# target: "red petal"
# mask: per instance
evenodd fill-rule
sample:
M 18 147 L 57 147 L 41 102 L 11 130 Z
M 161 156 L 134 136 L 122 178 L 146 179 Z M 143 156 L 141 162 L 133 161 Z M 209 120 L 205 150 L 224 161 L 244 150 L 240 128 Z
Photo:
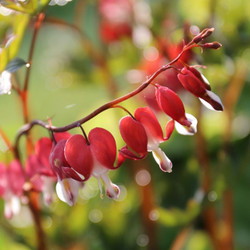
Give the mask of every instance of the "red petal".
M 158 140 L 159 142 L 163 141 L 163 133 L 160 125 L 155 115 L 152 110 L 148 107 L 143 107 L 145 108 L 137 108 L 135 112 L 135 119 L 141 123 L 144 127 L 146 131 L 147 135 L 148 135 L 154 139 Z
M 205 81 L 204 80 L 203 76 L 204 77 L 198 70 L 193 67 L 188 67 L 189 70 L 202 82 L 204 86 L 207 90 L 211 90 L 211 87 L 209 83 Z
M 166 87 L 158 86 L 156 89 L 156 94 L 157 100 L 162 110 L 173 119 L 185 126 L 190 126 L 191 124 L 187 119 L 185 115 L 185 111 L 184 106 L 179 96 L 173 91 Z
M 174 120 L 170 120 L 167 124 L 165 130 L 166 131 L 166 135 L 164 139 L 164 140 L 168 140 L 170 137 L 175 127 L 175 123 Z
M 72 135 L 68 132 L 56 132 L 58 133 L 54 133 L 54 137 L 57 143 L 58 142 L 61 140 L 65 139 L 65 140 L 69 139 Z
M 86 178 L 83 180 L 72 168 L 68 167 L 64 167 L 63 166 L 62 171 L 64 174 L 65 178 L 71 178 L 78 181 L 84 181 L 88 180 Z
M 63 173 L 61 168 L 64 167 L 69 167 L 69 166 L 65 158 L 64 153 L 64 149 L 66 142 L 66 140 L 61 140 L 55 145 L 51 152 L 49 160 L 50 160 L 50 164 L 54 172 L 62 179 L 64 178 Z
M 8 180 L 7 179 L 7 169 L 6 165 L 5 165 L 1 163 L 0 164 L 0 197 L 4 197 L 3 196 L 5 192 Z
M 114 163 L 116 159 L 116 143 L 114 138 L 112 134 L 108 131 L 102 128 L 95 128 L 90 131 L 88 138 L 90 138 L 89 139 L 91 151 L 98 161 L 104 166 L 111 169 L 114 168 Z
M 123 157 L 134 160 L 140 160 L 144 158 L 147 154 L 147 152 L 144 154 L 142 154 L 139 156 L 134 153 L 130 150 L 129 150 L 127 146 L 125 146 L 119 150 L 119 154 Z
M 69 163 L 72 168 L 87 179 L 89 178 L 92 172 L 93 166 L 93 160 L 90 148 L 85 139 L 82 135 L 78 134 L 70 137 L 67 141 L 65 146 L 64 153 L 68 163 Z
M 147 151 L 147 146 L 148 140 L 146 132 L 142 124 L 134 119 L 130 116 L 126 116 L 121 119 L 119 125 L 121 135 L 123 139 L 129 147 L 137 153 L 139 154 L 143 154 L 144 155 Z
M 42 175 L 49 176 L 53 176 L 55 175 L 50 166 L 48 167 L 44 165 L 41 163 L 36 155 L 30 155 L 27 159 L 25 166 L 25 168 L 27 175 L 31 178 L 35 175 Z
M 8 170 L 8 179 L 10 187 L 13 193 L 17 195 L 21 195 L 23 190 L 23 186 L 25 182 L 24 169 L 23 171 L 21 163 L 17 160 L 13 160 L 10 164 Z
M 189 70 L 185 67 L 184 67 L 181 72 L 181 73 L 178 74 L 178 78 L 181 83 L 185 89 L 186 89 L 196 96 L 199 97 L 203 96 L 206 92 L 206 89 L 202 81 L 198 78 Z
M 40 139 L 39 139 L 36 144 L 35 147 L 35 152 L 39 160 L 43 165 L 49 167 L 50 169 L 49 158 L 52 146 L 52 140 L 51 142 L 50 138 L 44 137 Z

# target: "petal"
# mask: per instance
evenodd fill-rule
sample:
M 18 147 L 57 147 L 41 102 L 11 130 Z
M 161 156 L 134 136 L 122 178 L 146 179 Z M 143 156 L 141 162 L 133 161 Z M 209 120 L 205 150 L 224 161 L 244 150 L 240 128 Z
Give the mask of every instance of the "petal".
M 101 178 L 104 184 L 106 193 L 107 196 L 112 199 L 118 199 L 120 194 L 120 190 L 118 186 L 112 183 L 109 177 L 107 172 L 103 174 L 102 173 Z
M 42 175 L 51 176 L 55 176 L 55 175 L 52 170 L 50 166 L 48 167 L 44 165 L 41 163 L 36 155 L 30 155 L 27 159 L 25 166 L 25 169 L 27 174 L 29 178 L 31 178 L 35 175 Z
M 51 139 L 47 137 L 43 137 L 38 140 L 35 145 L 35 152 L 39 160 L 43 165 L 48 167 L 49 168 L 50 168 L 49 159 L 50 154 L 52 147 L 52 143 Z
M 17 215 L 20 211 L 21 207 L 20 203 L 20 199 L 16 196 L 15 195 L 11 195 L 5 200 L 4 213 L 4 214 L 7 219 L 11 219 L 14 215 Z
M 114 138 L 112 134 L 108 131 L 102 128 L 95 128 L 90 131 L 88 138 L 90 138 L 89 139 L 91 151 L 97 160 L 99 162 L 104 166 L 111 169 L 114 168 L 114 163 L 116 159 L 116 151 L 117 151 L 116 147 L 116 143 Z
M 190 114 L 186 113 L 186 117 L 187 117 L 191 124 L 190 127 L 186 127 L 177 122 L 175 122 L 175 127 L 178 133 L 184 135 L 194 135 L 197 131 L 197 119 L 193 116 Z
M 127 146 L 125 146 L 119 150 L 119 152 L 121 155 L 122 156 L 125 158 L 131 159 L 134 160 L 140 160 L 144 158 L 147 154 L 147 150 L 144 154 L 142 154 L 139 156 L 135 154 L 135 153 L 130 150 L 129 150 Z
M 69 165 L 66 160 L 64 154 L 64 150 L 66 142 L 66 140 L 61 140 L 55 145 L 51 152 L 49 160 L 50 162 L 51 167 L 56 174 L 62 179 L 64 178 L 63 173 L 61 168 L 64 167 L 69 167 Z
M 148 140 L 146 132 L 142 124 L 134 119 L 130 116 L 126 116 L 121 119 L 119 123 L 120 132 L 123 139 L 128 146 L 129 147 L 137 153 L 140 154 L 145 155 L 147 152 L 147 148 Z
M 54 178 L 49 177 L 45 176 L 43 176 L 42 179 L 43 182 L 42 189 L 44 202 L 47 206 L 51 204 L 53 200 L 54 190 L 54 185 L 55 181 Z
M 7 176 L 7 168 L 5 164 L 0 163 L 0 197 L 3 197 L 6 190 L 8 181 Z
M 171 173 L 172 171 L 172 162 L 170 160 L 160 148 L 158 148 L 154 150 L 153 149 L 152 153 L 155 160 L 159 166 L 162 171 L 165 172 Z
M 163 141 L 163 133 L 160 125 L 155 115 L 152 110 L 148 107 L 143 107 L 145 108 L 137 108 L 135 112 L 135 119 L 141 123 L 144 127 L 148 137 L 149 140 L 149 138 L 152 140 L 157 142 L 158 144 Z
M 10 94 L 11 92 L 11 85 L 12 87 L 11 80 L 11 73 L 7 71 L 3 71 L 0 75 L 0 95 L 5 94 Z
M 82 175 L 87 179 L 89 178 L 92 172 L 93 168 L 93 159 L 90 147 L 83 136 L 79 134 L 78 134 L 71 136 L 67 141 L 65 146 L 64 153 L 68 163 L 76 172 Z
M 57 143 L 58 142 L 61 140 L 65 140 L 64 139 L 66 140 L 69 139 L 72 135 L 68 132 L 56 132 L 58 133 L 54 133 L 54 137 Z
M 220 99 L 216 94 L 212 92 L 207 90 L 205 95 L 200 98 L 199 99 L 205 107 L 211 110 L 218 111 L 223 111 L 224 107 Z
M 87 179 L 83 176 L 76 172 L 73 168 L 67 167 L 62 167 L 62 171 L 64 175 L 65 178 L 71 178 L 73 179 L 81 182 L 82 181 L 86 181 Z
M 70 178 L 66 179 L 60 180 L 59 179 L 56 185 L 56 192 L 60 200 L 67 203 L 68 205 L 73 206 L 77 199 L 80 186 L 81 188 L 80 182 L 74 180 Z
M 23 190 L 23 186 L 25 182 L 24 169 L 23 171 L 21 163 L 17 160 L 13 160 L 10 164 L 8 170 L 8 174 L 9 184 L 12 191 L 15 195 L 19 196 L 22 194 Z
M 196 96 L 199 97 L 204 95 L 206 91 L 206 89 L 202 81 L 193 74 L 190 70 L 185 67 L 184 67 L 178 75 L 178 78 L 181 83 L 185 89 L 186 89 Z M 198 72 L 196 69 L 192 69 L 195 70 Z
M 175 124 L 174 120 L 170 120 L 166 125 L 165 132 L 166 130 L 166 134 L 164 140 L 168 140 L 170 137 L 174 129 L 175 125 Z
M 156 94 L 157 100 L 162 110 L 173 119 L 178 122 L 185 126 L 189 126 L 191 125 L 185 115 L 185 111 L 184 106 L 179 96 L 173 91 L 166 87 L 158 86 L 156 89 Z

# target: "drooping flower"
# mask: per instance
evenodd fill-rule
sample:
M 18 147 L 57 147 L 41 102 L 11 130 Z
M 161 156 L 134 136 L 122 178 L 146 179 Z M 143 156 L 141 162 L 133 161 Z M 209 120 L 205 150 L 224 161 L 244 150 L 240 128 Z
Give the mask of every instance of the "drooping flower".
M 169 139 L 173 131 L 174 127 L 174 121 L 172 120 L 167 123 L 166 128 L 166 133 L 165 138 L 160 125 L 155 115 L 152 110 L 148 107 L 143 108 L 137 108 L 134 115 L 134 119 L 130 116 L 123 117 L 120 121 L 119 125 L 121 134 L 123 139 L 127 145 L 120 150 L 120 153 L 124 155 L 124 157 L 132 159 L 140 159 L 146 156 L 148 152 L 152 152 L 154 158 L 162 171 L 167 172 L 172 172 L 172 163 L 159 146 L 159 144 Z
M 102 128 L 95 128 L 90 131 L 88 138 L 88 142 L 82 135 L 74 135 L 67 140 L 65 147 L 65 157 L 70 166 L 76 171 L 83 175 L 87 180 L 90 176 L 94 176 L 97 179 L 101 189 L 100 179 L 104 184 L 107 196 L 111 198 L 118 198 L 120 191 L 118 186 L 112 183 L 108 175 L 109 170 L 113 170 L 119 168 L 125 159 L 120 155 L 118 155 L 118 159 L 115 167 L 116 153 L 116 144 L 114 138 L 110 132 Z
M 78 191 L 81 186 L 81 181 L 83 181 L 83 179 L 75 170 L 71 168 L 65 158 L 64 153 L 64 148 L 66 143 L 65 139 L 58 141 L 57 143 L 53 148 L 50 155 L 50 164 L 54 172 L 56 173 L 57 177 L 56 191 L 59 198 L 61 200 L 67 203 L 71 206 L 75 204 L 78 195 Z
M 175 126 L 177 130 L 180 134 L 189 135 L 193 135 L 197 130 L 197 119 L 193 116 L 191 114 L 185 113 L 185 109 L 183 104 L 180 98 L 175 92 L 170 89 L 166 87 L 156 85 L 156 95 L 157 101 L 159 105 L 163 112 L 164 112 L 174 120 L 175 120 Z
M 49 168 L 45 165 L 42 164 L 39 160 L 37 155 L 33 154 L 28 157 L 25 165 L 25 169 L 31 185 L 30 188 L 38 192 L 42 192 L 43 194 L 44 203 L 49 206 L 53 200 L 54 188 L 54 184 L 56 180 L 56 178 L 55 174 L 49 166 Z
M 218 111 L 222 111 L 223 109 L 223 105 L 219 97 L 211 91 L 211 88 L 209 83 L 207 79 L 197 70 L 193 67 L 184 67 L 178 75 L 178 78 L 184 88 L 200 99 L 200 100 L 207 108 Z
M 4 212 L 5 217 L 8 219 L 12 218 L 12 216 L 18 214 L 20 210 L 21 207 L 20 202 L 20 197 L 22 196 L 23 192 L 23 187 L 25 182 L 25 178 L 24 173 L 22 170 L 22 166 L 18 160 L 14 160 L 9 164 L 8 168 L 5 164 L 0 164 L 0 195 L 4 200 L 5 201 Z
M 50 154 L 55 155 L 59 158 L 64 155 L 64 148 L 60 146 L 62 141 L 67 139 L 72 135 L 66 131 L 62 133 L 55 133 L 54 136 L 55 140 L 57 143 L 56 145 L 50 138 L 46 137 L 40 138 L 37 142 L 35 146 L 35 155 L 31 155 L 28 159 L 26 164 L 26 168 L 32 184 L 38 191 L 42 191 L 43 193 L 45 204 L 50 204 L 52 201 L 54 184 L 57 178 L 58 181 L 56 189 L 60 192 L 59 198 L 63 199 L 61 194 L 66 192 L 61 191 L 59 187 L 69 190 L 68 186 L 73 190 L 75 190 L 76 195 L 70 194 L 70 191 L 68 197 L 71 197 L 71 200 L 66 198 L 69 204 L 73 205 L 76 199 L 78 192 L 79 187 L 82 185 L 78 182 L 83 180 L 71 169 L 59 168 L 55 168 L 54 164 L 50 164 Z M 64 166 L 69 168 L 68 163 Z M 59 157 L 57 156 L 59 151 Z M 75 185 L 77 187 L 72 187 Z

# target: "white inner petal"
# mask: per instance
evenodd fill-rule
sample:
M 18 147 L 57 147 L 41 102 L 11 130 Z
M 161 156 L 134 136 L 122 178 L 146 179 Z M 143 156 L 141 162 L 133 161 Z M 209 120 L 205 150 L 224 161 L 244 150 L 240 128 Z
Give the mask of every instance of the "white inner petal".
M 80 182 L 77 181 L 70 178 L 66 178 L 68 179 L 58 180 L 58 181 L 56 185 L 56 190 L 58 197 L 61 201 L 66 202 L 68 205 L 73 206 L 75 203 L 77 199 L 78 193 L 80 186 Z
M 153 156 L 155 160 L 159 166 L 162 171 L 170 173 L 171 171 L 172 173 L 172 163 L 171 161 L 162 150 L 158 147 L 158 148 L 152 151 Z
M 206 92 L 208 96 L 216 102 L 220 104 L 224 110 L 224 108 L 220 98 L 216 94 L 211 91 L 209 91 L 207 90 Z M 215 111 L 221 112 L 221 110 L 215 110 L 212 106 L 211 104 L 204 100 L 200 98 L 199 99 L 204 106 L 209 109 Z
M 187 119 L 191 122 L 191 126 L 189 127 L 184 126 L 179 123 L 175 121 L 175 127 L 178 133 L 184 135 L 194 135 L 197 131 L 197 123 L 198 123 L 196 118 L 190 114 L 186 113 L 186 115 Z

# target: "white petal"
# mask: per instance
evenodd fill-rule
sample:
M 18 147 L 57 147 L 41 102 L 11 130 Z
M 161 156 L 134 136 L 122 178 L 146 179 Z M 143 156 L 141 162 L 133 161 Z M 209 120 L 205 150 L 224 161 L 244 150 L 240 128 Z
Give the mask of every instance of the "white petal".
M 102 173 L 101 178 L 105 186 L 106 194 L 109 198 L 114 199 L 118 199 L 120 194 L 120 190 L 118 186 L 112 183 L 108 175 L 108 172 L 107 172 L 103 174 Z
M 203 80 L 206 84 L 210 86 L 210 84 L 206 77 L 201 73 L 200 73 Z
M 11 92 L 11 85 L 12 87 L 11 80 L 11 73 L 7 71 L 3 71 L 0 75 L 0 95 L 5 94 L 10 94 Z
M 194 135 L 197 131 L 197 123 L 198 123 L 196 118 L 190 114 L 186 113 L 186 115 L 187 119 L 191 122 L 191 126 L 189 127 L 184 126 L 179 123 L 175 121 L 175 127 L 178 133 L 184 135 Z
M 158 148 L 152 151 L 153 156 L 155 160 L 159 166 L 162 171 L 165 172 L 171 173 L 172 171 L 172 163 L 171 161 L 159 147 Z
M 216 102 L 220 104 L 224 110 L 224 108 L 220 98 L 216 94 L 211 91 L 209 91 L 207 90 L 206 92 L 208 96 Z M 204 100 L 200 98 L 199 99 L 204 106 L 209 109 L 215 111 L 221 112 L 221 110 L 217 110 L 213 108 L 211 104 Z
M 54 182 L 55 182 L 53 178 L 46 176 L 42 176 L 43 184 L 42 189 L 44 202 L 47 206 L 51 204 L 53 200 L 54 188 Z
M 77 181 L 70 178 L 66 178 L 68 179 L 58 180 L 58 181 L 56 185 L 56 192 L 60 200 L 67 203 L 68 205 L 73 206 L 75 203 L 77 199 L 80 186 L 81 186 L 80 182 Z
M 21 207 L 20 203 L 20 199 L 16 196 L 14 195 L 10 195 L 5 201 L 4 214 L 7 219 L 11 219 L 13 215 L 17 215 L 20 211 Z

